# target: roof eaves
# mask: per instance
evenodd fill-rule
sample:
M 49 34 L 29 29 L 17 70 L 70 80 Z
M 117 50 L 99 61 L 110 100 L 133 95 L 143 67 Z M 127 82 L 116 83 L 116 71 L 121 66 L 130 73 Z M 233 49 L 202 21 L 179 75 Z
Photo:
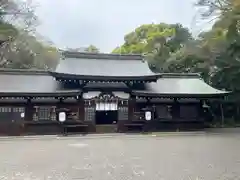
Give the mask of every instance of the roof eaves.
M 68 91 L 63 91 L 47 92 L 0 92 L 0 96 L 3 97 L 17 97 L 21 96 L 26 97 L 50 97 L 67 96 L 71 96 L 80 95 L 82 91 L 80 90 L 70 90 Z
M 137 80 L 141 81 L 142 80 L 146 80 L 157 81 L 161 75 L 159 74 L 150 75 L 140 76 L 103 76 L 81 75 L 69 74 L 53 72 L 49 72 L 53 77 L 58 78 L 67 78 L 74 79 L 74 78 L 87 80 L 98 81 L 109 81 L 107 80 L 114 81 L 118 81 L 133 80 Z
M 137 96 L 148 97 L 175 97 L 184 98 L 188 97 L 193 98 L 212 98 L 221 97 L 225 96 L 229 94 L 229 92 L 210 93 L 209 94 L 203 93 L 199 94 L 201 93 L 196 94 L 184 93 L 164 93 L 146 92 L 136 91 L 132 91 L 132 94 Z

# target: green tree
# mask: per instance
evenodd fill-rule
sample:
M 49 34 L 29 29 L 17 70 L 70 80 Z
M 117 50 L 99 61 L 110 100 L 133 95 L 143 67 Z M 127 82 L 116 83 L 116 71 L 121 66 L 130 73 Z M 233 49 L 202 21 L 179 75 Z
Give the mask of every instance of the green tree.
M 35 26 L 38 21 L 36 16 L 34 12 L 34 8 L 29 0 L 25 1 L 4 0 L 0 2 L 0 40 L 5 43 L 1 43 L 0 56 L 0 68 L 30 68 L 47 69 L 51 69 L 55 68 L 59 58 L 57 49 L 53 47 L 53 45 L 45 42 L 43 38 L 39 38 L 39 37 L 35 31 Z
M 49 44 L 44 43 L 37 40 L 35 36 L 30 36 L 27 32 L 23 31 L 18 31 L 19 34 L 13 42 L 8 45 L 9 46 L 4 49 L 5 50 L 3 59 L 0 62 L 0 67 L 5 68 L 18 68 L 27 69 L 31 68 L 44 69 L 54 69 L 56 66 L 59 58 L 59 54 L 56 48 Z
M 192 37 L 188 30 L 179 24 L 169 24 L 162 23 L 158 24 L 149 24 L 143 25 L 137 28 L 132 32 L 131 32 L 124 37 L 124 41 L 125 41 L 123 45 L 114 49 L 112 53 L 131 54 L 144 54 L 146 55 L 150 65 L 154 70 L 158 71 L 164 71 L 164 67 L 166 62 L 168 58 L 170 58 L 171 54 L 175 52 L 183 46 L 188 40 L 192 39 Z
M 84 51 L 86 52 L 93 53 L 99 53 L 99 49 L 95 46 L 94 45 L 90 45 L 86 48 L 85 49 Z
M 33 2 L 34 1 L 28 0 L 21 1 L 9 0 L 1 0 L 0 5 L 0 19 L 11 24 L 13 24 L 19 28 L 30 31 L 34 31 L 36 26 L 38 23 L 38 19 L 35 13 L 35 6 Z
M 82 52 L 95 53 L 99 53 L 100 52 L 98 48 L 97 47 L 93 45 L 89 45 L 88 47 L 74 48 L 67 48 L 68 51 L 77 52 Z
M 234 38 L 234 36 L 239 35 L 239 30 L 240 10 L 240 1 L 238 0 L 198 0 L 197 5 L 199 7 L 204 9 L 203 13 L 201 14 L 203 18 L 212 19 L 216 19 L 217 21 L 214 25 L 214 27 L 220 27 L 228 30 L 227 34 L 230 39 L 230 37 Z
M 204 34 L 204 37 L 201 38 L 204 43 L 204 48 L 208 50 L 208 55 L 214 63 L 213 64 L 214 69 L 211 81 L 214 86 L 230 90 L 240 90 L 240 83 L 238 82 L 238 78 L 240 75 L 240 60 L 239 50 L 240 44 L 240 31 L 239 27 L 240 15 L 240 0 L 209 0 L 211 1 L 203 0 L 199 0 L 198 6 L 206 8 L 201 17 L 210 19 L 214 17 L 217 20 L 213 26 L 212 30 Z

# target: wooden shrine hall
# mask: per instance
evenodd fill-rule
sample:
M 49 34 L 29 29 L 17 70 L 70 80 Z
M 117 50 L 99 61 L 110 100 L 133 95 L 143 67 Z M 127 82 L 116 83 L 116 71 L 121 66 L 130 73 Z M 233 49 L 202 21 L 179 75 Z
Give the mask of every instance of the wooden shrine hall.
M 157 74 L 151 71 L 146 61 L 143 56 L 137 55 L 101 54 L 84 53 L 63 51 L 61 59 L 55 71 L 47 71 L 4 69 L 0 69 L 0 134 L 5 135 L 48 134 L 59 134 L 63 132 L 74 133 L 83 132 L 87 133 L 104 132 L 154 131 L 164 129 L 188 129 L 203 128 L 207 118 L 204 114 L 204 109 L 203 105 L 210 99 L 220 99 L 227 95 L 228 92 L 215 89 L 204 82 L 198 74 Z

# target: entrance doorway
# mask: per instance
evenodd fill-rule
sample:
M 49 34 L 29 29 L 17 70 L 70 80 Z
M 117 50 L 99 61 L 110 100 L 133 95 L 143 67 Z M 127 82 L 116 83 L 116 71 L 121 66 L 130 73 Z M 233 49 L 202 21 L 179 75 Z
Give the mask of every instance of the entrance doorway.
M 111 110 L 107 111 L 96 111 L 96 116 L 95 114 L 96 120 L 96 124 L 99 125 L 103 125 L 116 124 L 118 119 L 118 111 L 116 110 L 112 111 L 114 110 Z

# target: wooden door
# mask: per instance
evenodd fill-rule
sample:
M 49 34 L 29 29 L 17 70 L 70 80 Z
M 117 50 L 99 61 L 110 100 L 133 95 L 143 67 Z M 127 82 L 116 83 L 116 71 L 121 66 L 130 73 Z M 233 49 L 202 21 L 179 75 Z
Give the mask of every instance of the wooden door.
M 25 108 L 23 107 L 12 107 L 11 109 L 11 113 L 9 117 L 8 129 L 7 130 L 7 135 L 12 136 L 17 136 L 22 134 L 23 132 L 24 127 L 23 126 L 24 117 L 22 117 L 23 114 L 21 113 L 25 113 Z

